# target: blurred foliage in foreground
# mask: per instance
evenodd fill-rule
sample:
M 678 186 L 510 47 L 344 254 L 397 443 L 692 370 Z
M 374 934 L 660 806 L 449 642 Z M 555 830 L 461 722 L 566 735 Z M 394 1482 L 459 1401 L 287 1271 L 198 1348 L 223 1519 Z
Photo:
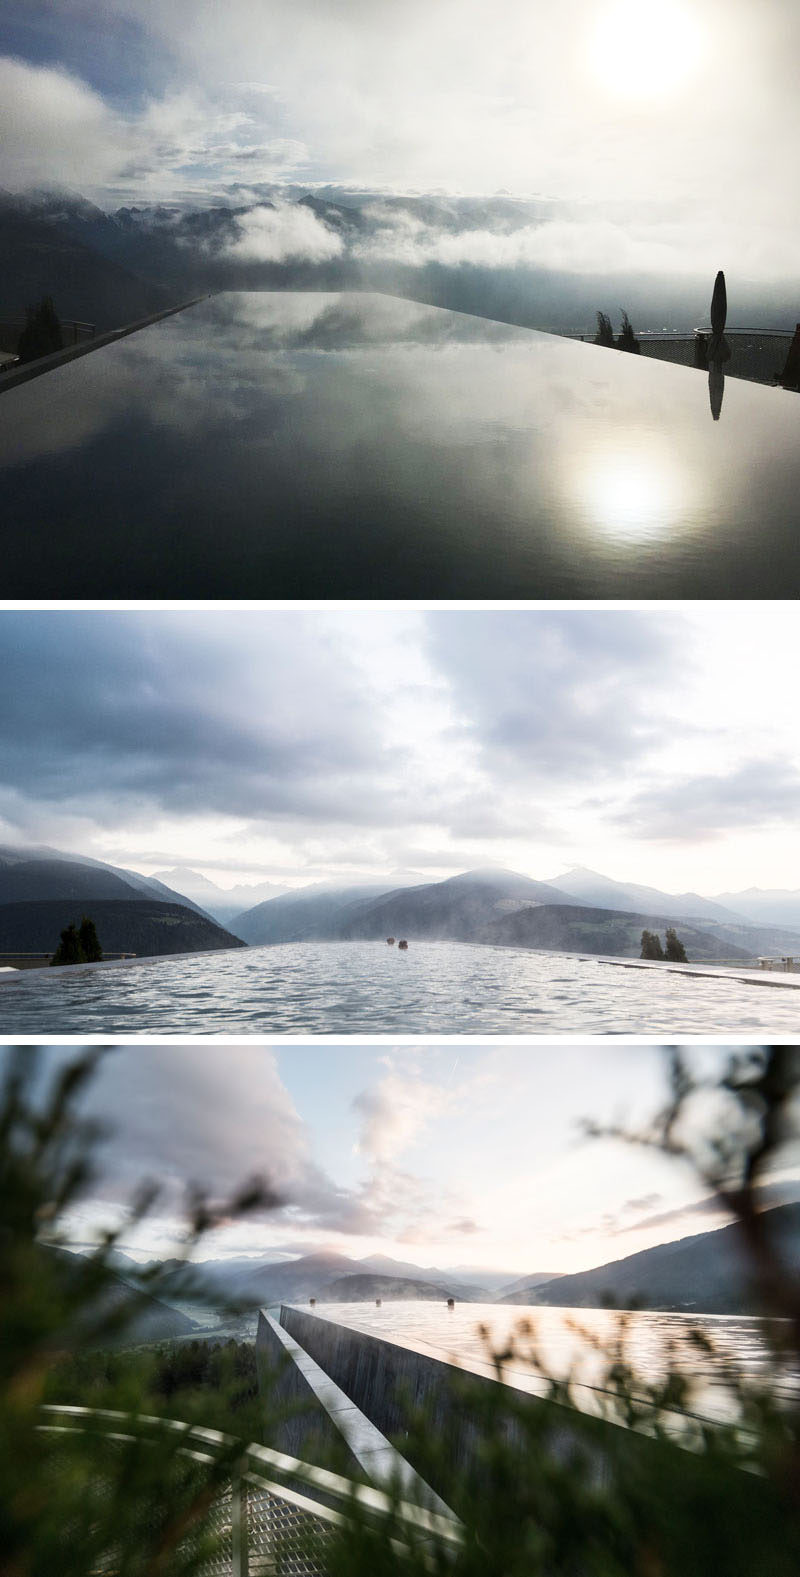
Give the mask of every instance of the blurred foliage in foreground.
M 354 1504 L 346 1525 L 326 1547 L 328 1577 L 378 1577 L 391 1573 L 451 1572 L 459 1577 L 786 1577 L 800 1571 L 800 1417 L 796 1396 L 778 1394 L 781 1373 L 800 1364 L 800 1281 L 796 1266 L 783 1264 L 765 1233 L 760 1208 L 796 1140 L 800 1050 L 780 1047 L 732 1055 L 724 1074 L 698 1083 L 678 1053 L 671 1058 L 669 1099 L 645 1131 L 615 1135 L 689 1162 L 739 1222 L 781 1345 L 757 1382 L 717 1360 L 730 1406 L 723 1424 L 692 1416 L 700 1377 L 715 1358 L 700 1332 L 668 1350 L 658 1380 L 638 1377 L 629 1358 L 629 1324 L 623 1314 L 608 1350 L 593 1417 L 582 1411 L 574 1376 L 546 1381 L 547 1401 L 538 1405 L 509 1387 L 472 1386 L 468 1375 L 455 1378 L 455 1403 L 438 1433 L 430 1417 L 409 1412 L 409 1433 L 397 1444 L 463 1520 L 461 1547 L 410 1531 L 398 1508 L 377 1522 Z M 88 1573 L 199 1573 L 215 1545 L 211 1508 L 238 1465 L 235 1445 L 211 1465 L 181 1456 L 176 1431 L 121 1440 L 41 1433 L 42 1402 L 110 1398 L 130 1413 L 156 1410 L 195 1420 L 210 1403 L 208 1380 L 220 1379 L 220 1407 L 244 1440 L 251 1431 L 252 1377 L 234 1347 L 192 1356 L 192 1346 L 131 1354 L 117 1350 L 132 1309 L 108 1294 L 114 1236 L 65 1274 L 60 1256 L 41 1245 L 88 1183 L 97 1132 L 77 1115 L 77 1101 L 101 1053 L 93 1051 L 56 1076 L 45 1098 L 33 1099 L 33 1053 L 24 1047 L 12 1064 L 0 1104 L 0 1568 L 1 1577 L 88 1577 Z M 216 1213 L 196 1197 L 184 1246 L 187 1258 Z M 223 1207 L 226 1213 L 277 1200 L 264 1185 L 253 1185 Z M 516 1341 L 545 1380 L 532 1329 L 522 1329 Z M 142 1296 L 159 1294 L 157 1269 Z M 151 1205 L 144 1193 L 133 1209 L 138 1216 Z M 499 1374 L 514 1353 L 495 1354 Z

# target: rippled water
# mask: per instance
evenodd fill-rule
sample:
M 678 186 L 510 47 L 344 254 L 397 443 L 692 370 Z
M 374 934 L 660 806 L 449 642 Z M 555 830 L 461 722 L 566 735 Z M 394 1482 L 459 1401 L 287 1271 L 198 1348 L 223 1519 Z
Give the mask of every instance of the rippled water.
M 588 1406 L 600 1382 L 606 1360 L 587 1337 L 606 1345 L 613 1339 L 619 1317 L 610 1310 L 470 1304 L 457 1304 L 453 1311 L 437 1301 L 385 1302 L 381 1308 L 363 1303 L 318 1305 L 314 1312 L 344 1325 L 457 1364 L 476 1373 L 495 1375 L 489 1351 L 502 1352 L 525 1321 L 533 1331 L 544 1373 L 564 1379 L 571 1370 L 577 1382 L 577 1400 Z M 766 1378 L 771 1363 L 765 1322 L 757 1317 L 677 1314 L 652 1311 L 631 1313 L 625 1351 L 635 1373 L 648 1382 L 663 1376 L 667 1343 L 676 1344 L 672 1361 L 692 1374 L 696 1387 L 695 1401 L 704 1415 L 723 1416 L 731 1410 L 722 1380 L 723 1363 L 732 1361 L 742 1374 L 753 1380 Z M 514 1340 L 515 1356 L 503 1365 L 503 1378 L 521 1389 L 542 1393 L 545 1384 L 525 1356 L 531 1346 L 531 1336 L 523 1331 Z M 712 1342 L 716 1355 L 699 1355 L 696 1346 L 684 1344 L 691 1330 L 699 1330 Z M 785 1372 L 776 1387 L 782 1396 L 797 1392 L 798 1379 Z
M 149 960 L 129 965 L 21 972 L 0 987 L 3 1033 L 31 1035 L 350 1034 L 700 1034 L 795 1034 L 800 1016 L 800 992 L 794 989 L 660 970 L 615 968 L 593 958 L 446 942 L 412 943 L 407 953 L 372 942 L 290 944 Z

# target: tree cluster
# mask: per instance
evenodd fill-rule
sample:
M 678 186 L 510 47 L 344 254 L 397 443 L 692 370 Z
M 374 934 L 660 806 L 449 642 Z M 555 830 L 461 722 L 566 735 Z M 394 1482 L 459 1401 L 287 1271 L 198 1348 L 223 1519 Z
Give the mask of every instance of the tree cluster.
M 29 306 L 26 311 L 26 324 L 20 336 L 17 349 L 19 363 L 25 363 L 53 353 L 63 348 L 63 337 L 60 321 L 56 313 L 52 297 L 43 297 L 37 306 Z
M 636 338 L 627 311 L 620 309 L 622 313 L 622 322 L 619 335 L 615 341 L 613 327 L 609 315 L 598 310 L 597 317 L 598 328 L 594 340 L 595 344 L 617 349 L 636 354 L 640 354 L 640 343 Z
M 56 966 L 89 963 L 102 961 L 103 955 L 95 925 L 91 918 L 83 916 L 79 928 L 73 922 L 60 932 L 60 942 L 51 960 L 51 966 Z
M 663 947 L 658 933 L 644 929 L 642 933 L 640 959 L 685 963 L 689 962 L 684 945 L 678 937 L 675 928 L 667 926 L 665 934 L 665 943 Z

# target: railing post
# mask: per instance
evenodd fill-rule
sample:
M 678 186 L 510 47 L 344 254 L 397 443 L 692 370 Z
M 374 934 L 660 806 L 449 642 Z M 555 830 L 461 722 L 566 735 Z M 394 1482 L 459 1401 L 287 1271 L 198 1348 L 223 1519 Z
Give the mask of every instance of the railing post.
M 231 1499 L 232 1560 L 232 1577 L 248 1577 L 249 1566 L 248 1553 L 248 1522 L 247 1487 L 244 1479 L 238 1478 L 232 1482 Z

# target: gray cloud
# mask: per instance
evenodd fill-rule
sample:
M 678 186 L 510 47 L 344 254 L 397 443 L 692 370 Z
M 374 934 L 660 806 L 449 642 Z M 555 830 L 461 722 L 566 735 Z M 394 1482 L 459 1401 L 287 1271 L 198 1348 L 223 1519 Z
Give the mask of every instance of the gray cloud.
M 731 829 L 782 823 L 796 824 L 800 805 L 800 770 L 786 758 L 753 759 L 724 774 L 688 775 L 666 781 L 657 781 L 631 796 L 619 818 L 632 834 L 649 839 L 685 839 L 717 836 Z
M 79 1104 L 83 1115 L 101 1123 L 104 1132 L 95 1152 L 95 1171 L 86 1198 L 113 1207 L 130 1205 L 144 1180 L 159 1184 L 158 1215 L 179 1221 L 189 1185 L 199 1185 L 212 1201 L 227 1201 L 248 1178 L 261 1175 L 284 1202 L 275 1209 L 254 1212 L 253 1221 L 321 1232 L 424 1240 L 426 1232 L 440 1225 L 443 1213 L 458 1211 L 458 1202 L 429 1181 L 380 1158 L 358 1184 L 343 1187 L 316 1163 L 311 1153 L 307 1129 L 279 1075 L 274 1052 L 260 1044 L 239 1044 L 225 1057 L 218 1046 L 169 1044 L 119 1047 L 107 1052 Z M 42 1057 L 36 1088 L 40 1093 L 48 1087 L 54 1070 L 74 1058 L 74 1049 L 49 1047 Z M 0 1081 L 9 1057 L 9 1048 L 0 1046 Z M 262 1242 L 262 1231 L 254 1230 L 254 1244 Z
M 622 619 L 609 619 L 603 612 L 488 613 L 482 616 L 481 641 L 476 641 L 472 614 L 429 615 L 429 645 L 432 659 L 449 684 L 461 721 L 461 734 L 475 744 L 483 765 L 529 783 L 613 775 L 640 759 L 663 735 L 671 720 L 670 688 L 680 682 L 680 657 L 675 649 L 676 621 L 667 616 L 656 622 L 646 614 L 628 614 Z M 669 685 L 664 664 L 670 652 Z
M 672 1227 L 681 1223 L 687 1218 L 718 1218 L 728 1214 L 716 1194 L 704 1196 L 684 1206 L 656 1213 L 648 1213 L 631 1222 L 613 1227 L 614 1235 L 620 1235 L 651 1228 Z M 756 1191 L 760 1207 L 764 1209 L 800 1201 L 800 1181 L 788 1179 L 780 1182 L 761 1184 Z
M 251 621 L 245 639 L 238 639 L 236 617 L 197 618 L 27 613 L 0 615 L 0 660 L 5 677 L 0 715 L 4 744 L 1 773 L 3 789 L 55 807 L 111 810 L 156 807 L 184 814 L 216 813 L 366 824 L 395 816 L 398 806 L 391 774 L 400 767 L 392 750 L 380 750 L 381 717 L 366 679 L 354 667 L 341 640 L 320 631 L 313 617 L 300 614 Z

